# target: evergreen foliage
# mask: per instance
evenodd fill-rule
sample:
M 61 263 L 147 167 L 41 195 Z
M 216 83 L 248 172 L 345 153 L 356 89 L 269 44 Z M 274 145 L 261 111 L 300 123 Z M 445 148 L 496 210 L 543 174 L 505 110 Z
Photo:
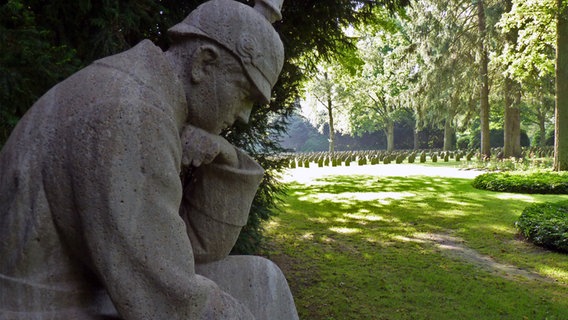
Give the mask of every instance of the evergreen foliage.
M 67 76 L 78 67 L 79 61 L 76 57 L 76 51 L 67 45 L 55 43 L 56 35 L 51 29 L 38 23 L 38 15 L 20 0 L 10 0 L 0 7 L 0 42 L 2 46 L 0 53 L 0 146 L 2 145 L 19 119 L 40 95 L 53 85 Z

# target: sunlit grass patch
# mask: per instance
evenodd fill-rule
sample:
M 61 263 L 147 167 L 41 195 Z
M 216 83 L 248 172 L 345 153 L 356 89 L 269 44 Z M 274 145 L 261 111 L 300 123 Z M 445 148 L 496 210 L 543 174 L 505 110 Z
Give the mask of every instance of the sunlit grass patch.
M 568 319 L 568 256 L 542 250 L 519 239 L 514 224 L 524 207 L 531 203 L 567 199 L 568 196 L 548 195 L 515 195 L 478 190 L 473 188 L 469 179 L 426 177 L 333 176 L 306 183 L 290 183 L 288 196 L 284 200 L 283 211 L 275 221 L 266 226 L 270 243 L 266 253 L 284 269 L 294 294 L 301 319 Z M 526 276 L 507 275 L 510 269 L 493 270 L 489 267 L 480 267 L 479 262 L 466 260 L 463 255 L 473 252 L 499 266 L 513 266 L 551 281 L 527 280 Z

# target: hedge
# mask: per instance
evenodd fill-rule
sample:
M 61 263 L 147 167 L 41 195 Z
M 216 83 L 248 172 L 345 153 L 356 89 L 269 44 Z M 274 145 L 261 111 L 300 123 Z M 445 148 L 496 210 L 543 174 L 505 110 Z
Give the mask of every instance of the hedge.
M 541 172 L 524 173 L 514 172 L 487 173 L 477 176 L 472 183 L 474 188 L 493 191 L 506 192 L 537 194 L 568 194 L 568 172 L 558 172 L 545 171 Z
M 552 203 L 548 202 L 539 204 L 534 204 L 529 206 L 524 209 L 519 219 L 516 223 L 516 226 L 524 237 L 535 244 L 546 248 L 562 252 L 568 252 L 568 200 L 556 203 Z

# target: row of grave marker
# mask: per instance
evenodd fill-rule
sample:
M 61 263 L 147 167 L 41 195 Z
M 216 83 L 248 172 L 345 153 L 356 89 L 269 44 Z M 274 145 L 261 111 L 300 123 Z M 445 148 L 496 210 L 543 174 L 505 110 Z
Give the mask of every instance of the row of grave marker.
M 405 163 L 447 162 L 452 161 L 471 161 L 480 159 L 480 155 L 478 150 L 459 150 L 455 151 L 423 150 L 419 151 L 415 150 L 398 151 L 390 152 L 383 150 L 366 150 L 362 151 L 337 151 L 332 154 L 328 152 L 320 152 L 290 153 L 281 155 L 289 159 L 289 168 L 304 167 L 309 167 L 313 164 L 319 167 L 330 166 L 349 166 L 354 163 L 358 165 L 376 164 Z M 520 159 L 525 158 L 541 158 L 552 157 L 554 151 L 552 147 L 527 147 L 523 149 Z M 502 160 L 502 148 L 494 148 L 491 151 L 493 159 Z

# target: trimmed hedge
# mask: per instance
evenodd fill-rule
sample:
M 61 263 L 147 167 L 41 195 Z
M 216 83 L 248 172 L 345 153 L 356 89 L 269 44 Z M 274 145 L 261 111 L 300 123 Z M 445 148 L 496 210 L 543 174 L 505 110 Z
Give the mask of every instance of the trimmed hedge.
M 562 252 L 568 252 L 568 200 L 556 203 L 550 203 L 534 204 L 529 206 L 524 209 L 519 219 L 516 223 L 516 226 L 523 236 L 535 244 L 546 248 Z
M 568 172 L 557 172 L 546 171 L 542 172 L 525 173 L 513 172 L 487 173 L 477 176 L 472 183 L 474 188 L 493 191 L 506 192 L 537 194 L 568 194 Z

